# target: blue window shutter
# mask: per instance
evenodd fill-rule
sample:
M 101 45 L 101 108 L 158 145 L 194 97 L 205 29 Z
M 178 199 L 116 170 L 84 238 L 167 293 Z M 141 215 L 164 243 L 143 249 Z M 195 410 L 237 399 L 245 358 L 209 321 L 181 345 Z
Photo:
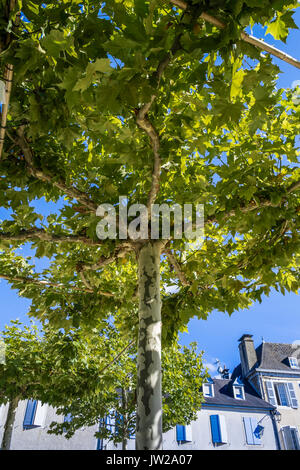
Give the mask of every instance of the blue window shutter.
M 123 417 L 121 414 L 117 413 L 115 417 L 115 433 L 116 435 L 120 434 L 120 427 L 122 427 L 123 422 L 124 418 Z
M 98 438 L 97 441 L 96 450 L 103 450 L 103 439 Z
M 247 444 L 252 445 L 254 444 L 254 436 L 252 431 L 251 418 L 247 417 L 245 417 L 243 418 L 245 431 L 246 436 Z
M 101 438 L 97 438 L 97 441 L 96 450 L 103 450 L 103 439 Z M 99 431 L 101 431 L 101 427 L 102 429 L 105 425 L 105 420 L 102 418 L 100 418 L 99 423 Z
M 186 441 L 184 440 L 186 439 L 185 432 L 185 426 L 183 425 L 176 425 L 176 437 L 178 442 Z
M 23 425 L 25 427 L 33 426 L 34 422 L 34 419 L 37 405 L 37 401 L 35 400 L 28 400 L 24 418 Z
M 253 437 L 253 444 L 257 445 L 260 444 L 261 444 L 261 434 L 259 433 L 259 429 L 257 419 L 255 418 L 250 418 L 251 426 Z
M 210 415 L 210 420 L 212 437 L 212 441 L 215 443 L 221 443 L 222 441 L 221 436 L 220 423 L 219 419 L 219 415 Z

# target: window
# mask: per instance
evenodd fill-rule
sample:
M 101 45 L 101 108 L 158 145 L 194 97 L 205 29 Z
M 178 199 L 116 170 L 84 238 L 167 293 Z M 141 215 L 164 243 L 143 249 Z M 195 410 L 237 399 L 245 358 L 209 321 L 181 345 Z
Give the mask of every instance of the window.
M 192 442 L 192 429 L 191 425 L 176 425 L 176 438 L 177 442 L 184 443 L 188 442 Z
M 112 416 L 107 415 L 105 419 L 105 425 L 107 429 L 111 432 L 113 432 L 114 428 L 114 422 L 112 418 L 110 417 Z
M 300 450 L 300 446 L 299 433 L 297 427 L 292 427 L 286 426 L 280 429 L 283 437 L 284 446 L 286 450 Z
M 234 386 L 234 395 L 235 399 L 240 399 L 244 400 L 245 398 L 244 391 L 244 387 L 240 386 Z
M 72 417 L 71 413 L 68 413 L 68 414 L 64 416 L 64 422 L 70 422 L 72 421 Z
M 211 430 L 212 442 L 215 444 L 223 444 L 228 442 L 226 425 L 225 421 L 225 417 L 221 415 L 210 415 L 210 422 Z
M 207 382 L 203 384 L 203 393 L 204 397 L 214 397 L 214 387 L 213 380 L 209 377 L 207 380 Z
M 107 415 L 105 419 L 106 420 L 100 420 L 99 426 L 100 425 L 106 427 L 107 430 L 111 433 L 116 435 L 121 434 L 126 431 L 125 430 L 124 421 L 124 417 L 120 413 L 116 412 L 114 417 L 111 415 Z M 128 429 L 127 427 L 127 432 L 129 435 L 129 439 L 135 439 L 135 430 L 130 420 L 129 419 Z M 134 418 L 134 415 L 130 416 Z
M 275 394 L 277 401 L 278 404 L 282 406 L 289 406 L 288 393 L 288 392 L 286 388 L 286 384 L 282 383 L 274 383 Z
M 232 385 L 233 389 L 234 398 L 236 399 L 245 400 L 244 384 L 241 378 L 239 377 L 237 377 L 234 381 Z
M 299 368 L 298 359 L 294 357 L 289 357 L 288 360 L 289 358 L 289 363 L 291 368 Z
M 72 421 L 72 417 L 71 413 L 68 413 L 68 414 L 64 416 L 64 423 L 70 423 Z M 64 433 L 68 430 L 64 427 L 63 430 Z
M 256 418 L 248 417 L 244 417 L 243 420 L 244 424 L 244 428 L 246 437 L 246 441 L 248 445 L 260 445 L 261 443 L 261 439 L 264 427 L 259 425 Z
M 275 382 L 267 381 L 266 384 L 267 393 L 269 402 L 273 405 L 276 406 L 276 405 L 285 406 L 293 408 L 298 408 L 298 403 L 295 392 L 294 387 L 292 382 L 284 383 L 286 382 Z
M 35 400 L 28 400 L 24 417 L 23 424 L 23 428 L 25 429 L 29 429 L 37 427 L 42 426 L 44 425 L 47 409 L 47 405 L 43 404 L 39 401 Z
M 213 389 L 213 385 L 211 384 L 204 384 L 203 387 L 203 395 L 206 397 L 212 397 L 214 396 Z

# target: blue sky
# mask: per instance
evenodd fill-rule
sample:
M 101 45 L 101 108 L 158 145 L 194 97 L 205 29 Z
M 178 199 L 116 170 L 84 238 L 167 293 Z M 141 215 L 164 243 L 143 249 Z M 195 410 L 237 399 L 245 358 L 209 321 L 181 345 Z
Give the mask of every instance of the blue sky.
M 253 335 L 256 346 L 260 344 L 263 336 L 264 341 L 289 343 L 300 339 L 300 304 L 299 297 L 295 294 L 282 295 L 274 292 L 268 297 L 264 298 L 262 304 L 255 304 L 249 309 L 233 313 L 231 317 L 226 314 L 214 311 L 207 320 L 201 320 L 193 319 L 189 324 L 189 333 L 181 334 L 181 344 L 187 344 L 193 341 L 197 341 L 200 350 L 205 350 L 204 359 L 212 370 L 212 376 L 214 371 L 214 363 L 217 358 L 231 369 L 239 362 L 238 345 L 238 340 L 242 334 L 249 333 Z M 11 289 L 6 281 L 2 280 L 0 284 L 0 296 L 1 300 L 0 311 L 0 330 L 11 320 L 18 318 L 24 322 L 28 322 L 27 312 L 30 304 L 28 300 L 18 296 L 17 291 Z M 270 43 L 300 60 L 300 30 L 294 30 L 290 35 L 286 44 L 274 40 L 269 34 L 265 39 Z M 300 70 L 279 60 L 274 59 L 283 72 L 279 79 L 279 87 L 291 87 L 293 82 L 300 79 Z M 262 38 L 264 34 L 262 28 L 255 27 L 253 33 L 256 37 Z M 294 16 L 296 22 L 300 27 L 300 8 Z M 28 247 L 24 247 L 24 253 L 30 254 Z M 39 261 L 39 268 L 42 268 L 43 261 Z M 0 210 L 0 218 L 4 216 L 4 212 Z M 43 214 L 45 207 L 43 203 Z

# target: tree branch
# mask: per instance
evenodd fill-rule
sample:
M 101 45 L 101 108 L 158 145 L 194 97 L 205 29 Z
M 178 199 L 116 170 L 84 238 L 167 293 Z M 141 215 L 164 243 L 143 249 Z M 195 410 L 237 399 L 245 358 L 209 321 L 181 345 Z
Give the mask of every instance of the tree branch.
M 13 72 L 13 64 L 6 64 L 4 73 L 5 89 L 5 95 L 4 102 L 2 105 L 2 109 L 0 129 L 0 161 L 2 154 L 5 137 L 8 110 L 10 99 L 12 86 Z M 9 17 L 10 13 L 14 10 L 16 4 L 16 0 L 10 0 L 10 2 L 6 2 L 7 6 L 7 21 L 9 21 Z M 20 21 L 20 11 L 16 15 L 16 20 L 13 26 L 13 30 L 19 27 Z M 10 45 L 11 39 L 11 33 L 9 32 L 6 36 L 6 42 L 5 46 L 6 48 Z M 2 53 L 2 48 L 0 45 L 0 50 Z
M 70 187 L 62 180 L 55 180 L 55 177 L 46 174 L 42 171 L 35 168 L 33 164 L 33 153 L 24 135 L 24 126 L 17 129 L 17 134 L 16 143 L 21 149 L 23 153 L 25 161 L 27 165 L 28 171 L 32 176 L 40 180 L 48 183 L 56 187 L 71 199 L 76 199 L 81 205 L 86 207 L 93 212 L 97 210 L 97 205 L 92 201 L 89 198 L 86 194 L 74 187 Z
M 113 358 L 113 360 L 108 363 L 104 368 L 100 370 L 99 375 L 101 374 L 114 363 L 120 358 L 122 354 L 132 346 L 135 340 L 132 340 L 129 344 L 124 347 L 118 355 Z
M 91 288 L 82 288 L 70 285 L 59 283 L 55 283 L 50 281 L 37 279 L 23 276 L 11 276 L 3 274 L 0 274 L 0 279 L 4 279 L 13 282 L 21 282 L 27 284 L 32 284 L 36 285 L 40 287 L 45 287 L 49 286 L 50 287 L 61 288 L 66 290 L 70 290 L 74 291 L 91 293 L 108 297 L 114 297 L 114 294 L 108 292 L 98 291 Z
M 283 197 L 279 202 L 275 204 L 270 201 L 272 200 L 262 200 L 258 203 L 254 202 L 254 201 L 245 206 L 241 206 L 226 213 L 224 211 L 224 215 L 226 218 L 235 216 L 238 210 L 244 213 L 250 212 L 256 210 L 267 207 L 279 207 L 282 203 L 287 201 L 287 197 Z M 286 190 L 287 194 L 289 194 L 299 189 L 300 189 L 300 180 L 291 184 Z M 215 213 L 214 215 L 210 216 L 205 219 L 205 223 L 212 223 L 217 221 Z M 220 215 L 223 213 L 219 213 Z
M 183 286 L 190 286 L 191 284 L 187 279 L 183 271 L 182 270 L 180 265 L 175 256 L 171 251 L 172 250 L 168 250 L 165 252 L 170 262 L 174 268 L 177 273 L 178 277 L 181 282 Z
M 287 189 L 287 193 L 289 194 L 299 189 L 300 189 L 300 180 L 299 180 L 297 181 L 296 181 L 290 185 Z
M 127 242 L 126 244 L 126 242 L 122 244 L 117 246 L 113 255 L 107 258 L 103 257 L 101 257 L 99 261 L 97 263 L 93 264 L 89 264 L 79 263 L 79 272 L 82 271 L 94 270 L 95 271 L 104 267 L 105 266 L 110 264 L 118 259 L 123 257 L 129 252 L 133 250 L 133 248 L 131 244 Z
M 6 127 L 8 110 L 10 99 L 12 85 L 13 71 L 13 66 L 12 64 L 8 64 L 5 66 L 4 79 L 6 85 L 5 88 L 5 96 L 4 101 L 5 101 L 2 105 L 1 123 L 0 132 L 0 160 L 1 158 L 4 144 Z
M 160 147 L 160 141 L 159 136 L 153 125 L 151 123 L 148 118 L 148 113 L 157 96 L 158 91 L 151 97 L 149 102 L 144 104 L 136 113 L 136 120 L 137 124 L 148 136 L 153 150 L 154 158 L 151 187 L 148 197 L 147 203 L 148 215 L 149 219 L 151 216 L 151 205 L 154 203 L 159 191 L 161 166 L 161 159 L 159 151 Z M 175 39 L 170 51 L 160 62 L 153 77 L 156 78 L 157 90 L 158 90 L 163 73 L 169 64 L 176 51 L 180 49 L 180 34 Z
M 83 272 L 81 271 L 80 270 L 79 275 L 83 283 L 86 287 L 88 290 L 92 290 L 92 288 L 90 284 L 85 277 Z
M 32 241 L 37 239 L 48 242 L 61 243 L 65 242 L 74 243 L 82 243 L 91 246 L 98 246 L 102 244 L 100 240 L 98 241 L 94 241 L 86 237 L 74 235 L 57 235 L 48 233 L 42 229 L 33 229 L 35 230 L 22 231 L 18 234 L 5 233 L 5 232 L 0 233 L 0 240 L 15 241 L 23 240 Z
M 155 200 L 159 191 L 160 182 L 161 160 L 159 151 L 160 147 L 160 142 L 159 137 L 154 127 L 150 122 L 146 114 L 143 118 L 143 113 L 141 109 L 137 116 L 136 120 L 137 124 L 148 136 L 150 140 L 153 152 L 154 158 L 154 162 L 152 174 L 152 178 L 151 187 L 150 191 L 148 195 L 147 205 L 148 213 L 149 220 L 151 216 L 151 207 Z
M 243 31 L 240 36 L 242 40 L 248 43 L 253 45 L 262 50 L 271 54 L 297 68 L 300 69 L 300 61 L 287 54 L 280 50 L 268 44 L 263 41 L 258 39 L 251 35 L 250 35 Z M 222 29 L 226 28 L 226 24 L 209 14 L 204 12 L 199 16 L 207 22 Z M 188 3 L 184 1 L 180 0 L 170 0 L 171 3 L 176 6 L 185 11 L 188 7 Z

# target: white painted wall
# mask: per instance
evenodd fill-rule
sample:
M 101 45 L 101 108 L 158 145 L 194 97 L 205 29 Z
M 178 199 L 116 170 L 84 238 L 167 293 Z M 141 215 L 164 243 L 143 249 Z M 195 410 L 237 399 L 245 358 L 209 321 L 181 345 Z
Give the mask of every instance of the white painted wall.
M 163 449 L 166 450 L 237 450 L 276 450 L 276 442 L 271 417 L 268 413 L 256 410 L 252 411 L 243 411 L 241 408 L 234 411 L 225 410 L 221 407 L 212 409 L 204 406 L 198 414 L 198 418 L 192 424 L 192 443 L 179 444 L 176 439 L 176 428 L 172 429 L 163 435 Z M 52 421 L 63 421 L 63 417 L 56 415 L 55 411 L 52 407 L 48 406 L 44 415 L 44 423 L 41 427 L 23 430 L 23 421 L 27 402 L 24 401 L 19 404 L 17 411 L 12 440 L 12 449 L 20 450 L 24 449 L 29 450 L 96 450 L 97 440 L 94 435 L 99 426 L 88 427 L 78 430 L 72 438 L 68 440 L 63 436 L 47 435 L 47 430 Z M 265 427 L 261 445 L 247 445 L 243 421 L 243 417 L 255 417 L 259 422 L 262 418 L 261 424 Z M 214 446 L 211 436 L 210 423 L 210 414 L 218 414 L 223 416 L 226 424 L 228 440 L 228 444 L 221 444 Z M 0 439 L 3 432 L 3 425 L 5 418 L 6 412 L 0 410 Z M 111 442 L 106 443 L 106 450 L 116 450 L 121 449 L 121 444 L 114 446 Z M 135 441 L 132 439 L 128 441 L 128 450 L 135 450 Z
M 197 420 L 192 422 L 192 443 L 179 444 L 176 439 L 176 427 L 164 434 L 163 441 L 163 449 L 166 450 L 249 450 L 276 450 L 276 441 L 271 417 L 269 413 L 258 411 L 244 411 L 240 409 L 228 411 L 221 407 L 212 409 L 204 407 L 198 414 Z M 264 426 L 264 433 L 261 440 L 262 445 L 248 445 L 246 439 L 243 421 L 243 417 L 249 417 L 256 418 Z M 224 416 L 227 432 L 228 443 L 215 446 L 212 441 L 210 425 L 210 415 L 217 414 Z M 109 450 L 121 449 L 121 445 L 114 447 L 111 443 L 107 443 L 106 449 Z M 134 441 L 130 440 L 128 446 L 129 450 L 134 449 Z
M 85 450 L 96 450 L 96 439 L 93 434 L 98 430 L 98 426 L 88 427 L 78 430 L 72 438 L 67 439 L 63 436 L 51 435 L 47 433 L 51 422 L 55 421 L 59 422 L 63 422 L 63 416 L 56 414 L 54 409 L 48 405 L 44 405 L 40 409 L 38 417 L 40 421 L 43 425 L 39 427 L 31 429 L 23 429 L 23 421 L 26 409 L 27 401 L 21 401 L 17 409 L 16 416 L 13 432 L 11 449 L 14 450 Z M 2 438 L 4 421 L 6 417 L 6 412 L 0 415 L 0 439 Z

